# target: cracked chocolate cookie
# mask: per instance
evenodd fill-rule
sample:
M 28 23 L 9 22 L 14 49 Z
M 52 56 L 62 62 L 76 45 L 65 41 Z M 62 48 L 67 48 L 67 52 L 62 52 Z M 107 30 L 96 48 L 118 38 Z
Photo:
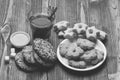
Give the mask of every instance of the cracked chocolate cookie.
M 56 61 L 57 57 L 52 45 L 48 42 L 42 39 L 37 38 L 36 40 L 35 38 L 33 45 L 34 45 L 34 49 L 35 51 L 38 55 L 39 56 L 46 62 L 54 63 Z
M 21 51 L 23 51 L 23 56 L 25 63 L 31 66 L 35 66 L 36 64 L 35 60 L 34 59 L 33 54 L 35 54 L 35 51 L 34 53 L 32 45 L 31 45 L 24 47 L 25 48 Z
M 17 54 L 15 57 L 15 62 L 19 69 L 20 69 L 24 71 L 29 72 L 34 71 L 38 69 L 39 68 L 34 66 L 33 68 L 33 66 L 29 66 L 26 64 L 25 63 L 23 57 L 23 51 L 22 51 L 18 53 Z
M 36 61 L 38 66 L 41 66 L 50 67 L 54 65 L 51 63 L 46 62 L 41 59 L 41 57 L 39 57 L 35 52 L 34 57 L 35 61 Z

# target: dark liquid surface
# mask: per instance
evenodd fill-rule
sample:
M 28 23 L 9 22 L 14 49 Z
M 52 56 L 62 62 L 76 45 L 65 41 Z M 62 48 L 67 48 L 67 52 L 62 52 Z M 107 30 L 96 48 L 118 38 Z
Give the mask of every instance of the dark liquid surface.
M 32 21 L 32 25 L 34 25 L 34 27 L 39 28 L 46 28 L 51 26 L 52 25 L 51 21 L 47 18 L 38 18 L 33 20 Z

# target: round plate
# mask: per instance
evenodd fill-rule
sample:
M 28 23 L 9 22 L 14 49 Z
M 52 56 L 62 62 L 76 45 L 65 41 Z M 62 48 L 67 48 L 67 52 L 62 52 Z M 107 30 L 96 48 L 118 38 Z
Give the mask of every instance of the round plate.
M 103 43 L 99 40 L 98 39 L 95 47 L 95 49 L 97 49 L 104 52 L 104 57 L 102 61 L 95 65 L 94 66 L 83 69 L 80 69 L 72 67 L 68 65 L 68 59 L 65 58 L 60 55 L 59 50 L 59 45 L 66 42 L 68 40 L 67 39 L 63 40 L 58 46 L 57 51 L 57 57 L 60 62 L 66 67 L 72 70 L 79 71 L 87 71 L 92 70 L 100 66 L 105 60 L 107 56 L 107 53 L 106 48 Z

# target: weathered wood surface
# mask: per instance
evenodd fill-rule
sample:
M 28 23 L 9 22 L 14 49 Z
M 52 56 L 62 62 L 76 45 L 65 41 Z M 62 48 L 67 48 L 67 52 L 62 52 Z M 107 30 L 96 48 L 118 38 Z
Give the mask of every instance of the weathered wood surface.
M 2 59 L 4 46 L 4 42 L 2 38 L 0 33 L 0 71 L 1 69 L 1 65 L 5 67 L 0 74 L 0 80 L 120 80 L 120 52 L 119 54 L 120 48 L 120 41 L 119 43 L 120 38 L 119 33 L 120 35 L 120 0 L 104 0 L 101 2 L 97 4 L 90 4 L 90 0 L 0 0 L 0 28 L 2 28 L 4 23 L 9 23 L 12 30 L 11 33 L 15 32 L 20 30 L 28 32 L 31 36 L 32 38 L 32 32 L 30 27 L 29 22 L 27 19 L 28 16 L 38 14 L 42 12 L 46 13 L 48 5 L 57 6 L 58 8 L 56 15 L 56 18 L 54 22 L 57 22 L 63 20 L 67 20 L 71 22 L 71 24 L 73 24 L 77 22 L 85 22 L 90 26 L 94 25 L 100 29 L 108 33 L 108 40 L 106 44 L 105 44 L 107 49 L 108 57 L 106 61 L 103 65 L 96 69 L 92 71 L 86 72 L 76 72 L 68 69 L 63 66 L 58 62 L 54 68 L 47 72 L 41 72 L 25 73 L 21 71 L 19 71 L 15 65 L 14 60 L 10 60 L 10 64 L 9 65 L 3 64 L 1 64 L 3 61 Z M 54 31 L 52 29 L 51 34 L 50 41 L 53 45 L 56 50 L 57 48 L 58 43 L 59 44 L 61 40 L 57 38 L 57 37 Z M 7 43 L 8 45 L 8 56 L 10 53 L 10 49 L 11 45 L 9 41 L 9 39 Z M 81 7 L 81 2 L 82 2 L 84 13 L 82 12 Z M 86 16 L 81 19 L 81 15 Z

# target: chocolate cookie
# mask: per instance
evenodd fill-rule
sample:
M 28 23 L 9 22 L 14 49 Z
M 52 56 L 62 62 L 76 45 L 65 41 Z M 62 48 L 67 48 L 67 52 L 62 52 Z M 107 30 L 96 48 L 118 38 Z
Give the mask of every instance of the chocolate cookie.
M 50 63 L 48 63 L 44 61 L 35 53 L 34 56 L 35 61 L 39 64 L 36 65 L 41 66 L 50 67 L 54 65 Z
M 38 56 L 42 58 L 42 60 L 46 61 L 44 62 L 54 63 L 56 60 L 57 59 L 56 54 L 54 50 L 52 45 L 48 42 L 42 39 L 36 38 L 38 39 L 35 39 L 33 43 L 35 52 L 39 55 Z
M 22 55 L 23 52 L 22 51 L 18 53 L 17 54 L 15 57 L 15 62 L 19 69 L 20 69 L 27 72 L 35 71 L 37 68 L 38 67 L 33 67 L 29 66 L 26 64 L 25 63 L 23 59 L 23 53 Z
M 24 47 L 23 51 L 22 49 L 23 53 L 23 56 L 25 63 L 31 66 L 35 66 L 36 64 L 35 60 L 34 59 L 33 55 L 35 52 L 34 53 L 33 49 L 31 45 L 29 46 Z

